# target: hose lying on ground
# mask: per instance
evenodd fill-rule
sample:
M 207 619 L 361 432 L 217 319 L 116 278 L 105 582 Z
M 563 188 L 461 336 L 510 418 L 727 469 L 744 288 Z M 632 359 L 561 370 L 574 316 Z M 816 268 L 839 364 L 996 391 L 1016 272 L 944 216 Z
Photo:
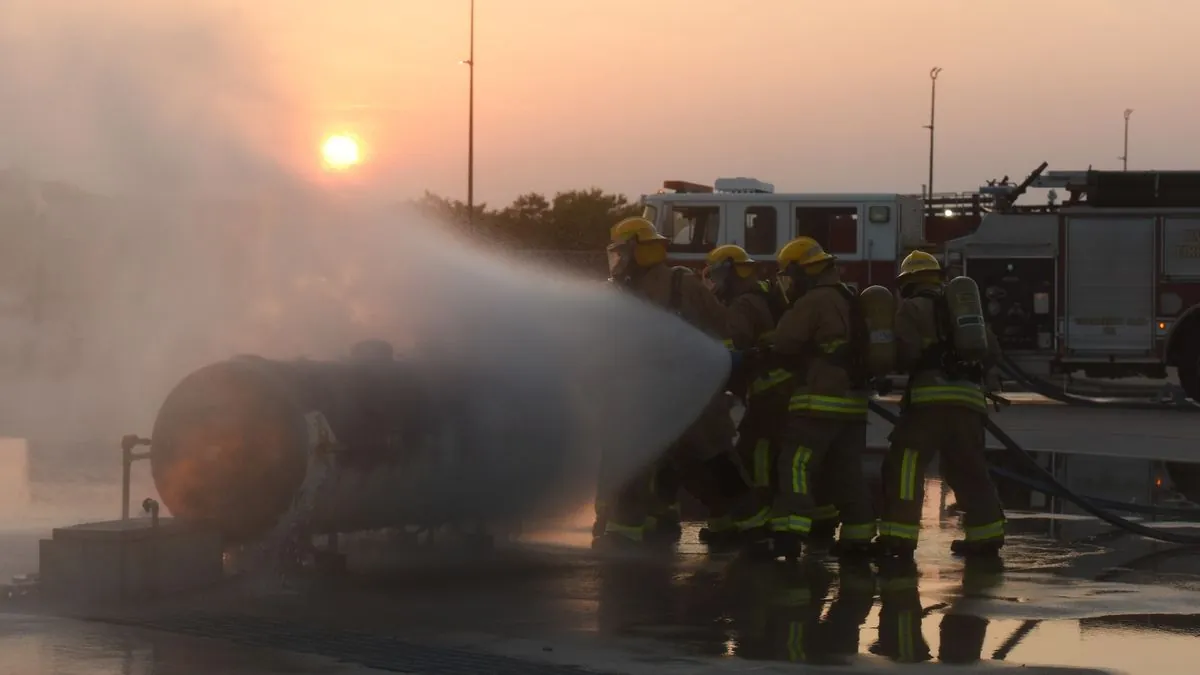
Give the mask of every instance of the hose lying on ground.
M 1060 483 L 1053 474 L 1040 465 L 1032 456 L 989 418 L 985 423 L 987 429 L 1013 456 L 1017 458 L 1044 482 L 1040 486 L 1027 479 L 1017 481 L 1026 486 L 1072 502 L 1087 513 L 1113 526 L 1131 533 L 1164 542 L 1189 546 L 1200 545 L 1200 536 L 1152 528 L 1121 517 L 1102 507 L 1092 499 L 1078 495 Z M 898 415 L 872 400 L 869 405 L 871 410 L 892 424 L 897 424 L 900 420 Z M 1008 471 L 999 476 L 1009 478 Z M 1154 510 L 1155 514 L 1168 512 Z M 1146 509 L 1157 507 L 1141 507 Z
M 1185 412 L 1200 412 L 1200 405 L 1186 400 L 1178 400 L 1171 403 L 1132 399 L 1120 400 L 1104 400 L 1065 392 L 1045 381 L 1030 374 L 1005 355 L 998 364 L 1001 372 L 1028 390 L 1052 400 L 1072 405 L 1103 408 L 1114 408 L 1136 410 L 1177 410 Z

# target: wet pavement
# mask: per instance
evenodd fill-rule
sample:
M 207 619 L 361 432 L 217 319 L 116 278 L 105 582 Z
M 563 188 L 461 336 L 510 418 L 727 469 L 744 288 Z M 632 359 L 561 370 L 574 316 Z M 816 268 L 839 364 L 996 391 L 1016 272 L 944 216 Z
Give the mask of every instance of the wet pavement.
M 275 580 L 241 581 L 207 593 L 142 605 L 73 611 L 45 606 L 34 597 L 0 602 L 0 675 L 267 673 L 632 673 L 793 672 L 795 662 L 830 672 L 929 667 L 941 672 L 1024 665 L 1023 672 L 1117 672 L 1164 675 L 1195 672 L 1200 647 L 1200 551 L 1175 548 L 1123 534 L 1089 519 L 1011 514 L 1012 538 L 1001 565 L 966 564 L 947 555 L 957 524 L 936 483 L 927 491 L 926 529 L 915 567 L 843 565 L 817 554 L 797 564 L 747 562 L 734 556 L 709 556 L 690 526 L 674 556 L 601 556 L 588 550 L 590 514 L 547 532 L 531 534 L 488 555 L 459 553 L 451 543 L 423 551 L 406 549 L 383 536 L 358 536 L 347 541 L 349 573 L 338 579 L 309 579 L 283 590 Z M 36 570 L 37 540 L 58 524 L 113 518 L 119 508 L 119 478 L 94 469 L 87 480 L 67 479 L 86 472 L 86 461 L 31 461 L 23 447 L 0 446 L 0 576 Z M 135 471 L 134 502 L 152 491 L 146 478 Z M 1034 666 L 1060 666 L 1065 670 L 1044 671 Z

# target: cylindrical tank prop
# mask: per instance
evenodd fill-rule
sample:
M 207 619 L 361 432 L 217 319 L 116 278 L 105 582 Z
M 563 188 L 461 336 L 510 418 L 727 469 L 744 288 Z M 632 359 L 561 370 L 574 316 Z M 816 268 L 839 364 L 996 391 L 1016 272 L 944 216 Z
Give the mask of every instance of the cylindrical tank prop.
M 947 282 L 945 290 L 945 295 L 952 325 L 954 346 L 959 358 L 967 362 L 980 362 L 988 355 L 988 339 L 979 289 L 975 281 L 969 277 L 959 276 Z
M 605 445 L 605 466 L 629 476 L 649 463 L 695 418 L 729 370 L 714 370 L 698 380 L 679 367 L 671 344 L 644 349 L 652 366 L 674 366 L 675 375 L 657 375 L 656 396 L 639 394 L 636 381 L 628 396 L 613 404 L 594 399 L 595 387 L 573 380 L 569 364 L 558 364 L 559 355 L 546 351 L 548 367 L 477 363 L 464 365 L 388 359 L 379 343 L 363 343 L 346 362 L 278 361 L 245 355 L 201 368 L 185 377 L 168 395 L 158 413 L 152 433 L 151 470 L 163 503 L 178 520 L 213 524 L 231 541 L 252 541 L 277 527 L 304 489 L 312 446 L 309 426 L 318 414 L 333 434 L 332 469 L 320 483 L 304 523 L 315 531 L 342 532 L 408 525 L 523 518 L 576 506 L 595 488 L 598 444 Z M 700 349 L 728 361 L 718 342 L 702 340 L 676 349 L 688 357 Z M 633 407 L 643 419 L 614 419 Z M 663 398 L 664 382 L 676 393 Z M 649 431 L 620 432 L 625 427 Z
M 873 377 L 885 377 L 895 369 L 895 341 L 893 332 L 896 310 L 896 300 L 893 292 L 882 286 L 872 285 L 862 291 L 859 302 L 869 334 L 867 347 L 866 362 L 868 373 Z

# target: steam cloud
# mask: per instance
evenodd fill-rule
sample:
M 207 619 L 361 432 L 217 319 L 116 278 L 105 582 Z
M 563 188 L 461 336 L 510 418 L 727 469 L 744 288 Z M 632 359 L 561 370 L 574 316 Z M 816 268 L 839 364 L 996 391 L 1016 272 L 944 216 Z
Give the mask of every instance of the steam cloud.
M 587 483 L 599 448 L 617 452 L 625 471 L 647 459 L 685 427 L 728 373 L 725 350 L 675 318 L 597 286 L 484 253 L 370 194 L 346 195 L 313 186 L 290 170 L 273 129 L 294 112 L 285 84 L 272 74 L 260 46 L 265 39 L 234 15 L 199 9 L 201 2 L 19 0 L 0 5 L 0 86 L 5 91 L 0 161 L 12 167 L 0 176 L 0 217 L 5 233 L 0 290 L 0 361 L 6 384 L 0 401 L 9 435 L 56 435 L 90 439 L 148 430 L 162 397 L 184 375 L 199 366 L 243 352 L 275 357 L 341 358 L 357 339 L 382 338 L 432 368 L 448 363 L 472 373 L 478 402 L 515 419 L 484 451 L 499 457 L 514 445 L 544 442 L 532 425 L 554 425 L 569 447 L 536 447 L 539 453 L 569 453 L 572 476 L 545 476 L 564 486 Z M 54 181 L 85 187 L 84 194 Z

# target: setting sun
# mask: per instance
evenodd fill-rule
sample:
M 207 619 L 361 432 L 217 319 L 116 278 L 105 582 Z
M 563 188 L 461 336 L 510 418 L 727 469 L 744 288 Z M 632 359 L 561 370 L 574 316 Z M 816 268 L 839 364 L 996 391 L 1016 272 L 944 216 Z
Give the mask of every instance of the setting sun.
M 321 149 L 324 162 L 329 168 L 340 170 L 348 168 L 359 163 L 360 159 L 360 151 L 358 142 L 349 135 L 340 134 L 328 137 L 323 144 Z

